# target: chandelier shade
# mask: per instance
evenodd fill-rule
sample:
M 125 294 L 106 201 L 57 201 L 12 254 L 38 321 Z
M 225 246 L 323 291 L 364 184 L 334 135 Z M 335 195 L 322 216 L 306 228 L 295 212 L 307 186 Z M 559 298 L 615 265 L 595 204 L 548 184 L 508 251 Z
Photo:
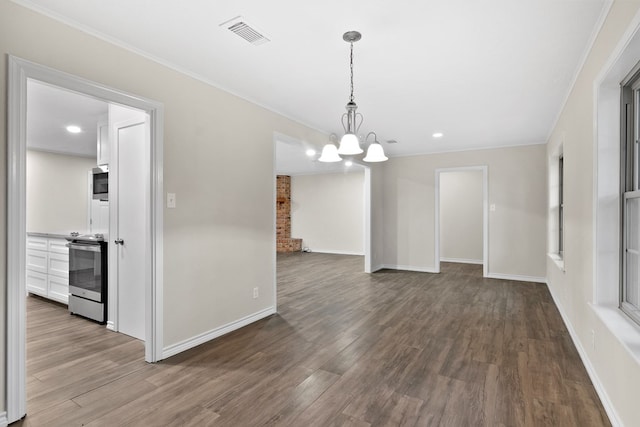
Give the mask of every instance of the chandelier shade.
M 370 132 L 364 140 L 368 140 L 369 136 L 372 135 L 374 136 L 374 140 L 369 146 L 366 155 L 363 159 L 363 161 L 368 162 L 382 162 L 388 160 L 384 152 L 382 145 L 378 142 L 376 132 Z
M 343 159 L 339 156 L 337 147 L 333 143 L 329 143 L 324 146 L 320 157 L 317 161 L 324 162 L 338 162 Z
M 358 137 L 352 133 L 346 133 L 341 139 L 339 147 L 337 151 L 339 154 L 346 155 L 354 155 L 359 154 L 363 152 L 362 148 L 360 146 Z
M 368 147 L 366 156 L 362 159 L 366 162 L 382 162 L 388 160 L 388 157 L 385 156 L 383 148 L 379 143 L 373 143 Z

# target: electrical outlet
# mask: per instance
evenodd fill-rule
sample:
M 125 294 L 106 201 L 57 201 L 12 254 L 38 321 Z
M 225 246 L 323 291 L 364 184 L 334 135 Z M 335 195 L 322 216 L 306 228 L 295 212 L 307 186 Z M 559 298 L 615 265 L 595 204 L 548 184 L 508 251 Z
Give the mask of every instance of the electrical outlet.
M 253 298 L 255 299 L 259 297 L 259 289 L 260 288 L 256 287 L 254 288 L 253 289 Z

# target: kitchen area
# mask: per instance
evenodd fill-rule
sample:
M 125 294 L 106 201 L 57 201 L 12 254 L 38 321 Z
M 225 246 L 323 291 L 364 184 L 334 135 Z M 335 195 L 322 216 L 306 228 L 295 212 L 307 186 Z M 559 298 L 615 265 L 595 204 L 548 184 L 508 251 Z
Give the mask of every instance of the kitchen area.
M 144 340 L 144 305 L 140 298 L 143 284 L 128 286 L 120 291 L 120 297 L 127 300 L 122 305 L 117 297 L 119 276 L 110 282 L 110 250 L 115 264 L 119 260 L 117 247 L 123 248 L 124 241 L 116 236 L 109 248 L 110 214 L 110 157 L 114 143 L 110 132 L 115 117 L 120 120 L 141 114 L 94 98 L 33 80 L 29 80 L 27 95 L 26 209 L 26 292 L 66 306 L 70 314 L 105 325 L 110 329 Z M 118 314 L 123 320 L 118 330 L 116 323 Z M 110 298 L 109 287 L 117 298 Z
M 108 194 L 108 103 L 66 91 L 35 81 L 30 81 L 28 85 L 27 114 L 27 183 L 26 292 L 68 305 L 69 311 L 101 323 L 106 323 L 107 258 L 106 235 L 108 240 L 109 217 Z

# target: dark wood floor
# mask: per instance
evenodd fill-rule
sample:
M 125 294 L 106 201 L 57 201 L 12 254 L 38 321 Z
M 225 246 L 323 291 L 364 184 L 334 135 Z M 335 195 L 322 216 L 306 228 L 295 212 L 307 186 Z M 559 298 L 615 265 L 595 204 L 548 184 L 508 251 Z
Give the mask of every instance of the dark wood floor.
M 481 278 L 481 266 L 442 263 L 442 274 L 384 271 L 370 275 L 362 273 L 362 257 L 296 253 L 278 257 L 279 314 L 157 364 L 144 364 L 142 343 L 66 313 L 64 307 L 33 297 L 28 297 L 28 417 L 15 426 L 263 426 L 601 426 L 610 424 L 545 285 Z

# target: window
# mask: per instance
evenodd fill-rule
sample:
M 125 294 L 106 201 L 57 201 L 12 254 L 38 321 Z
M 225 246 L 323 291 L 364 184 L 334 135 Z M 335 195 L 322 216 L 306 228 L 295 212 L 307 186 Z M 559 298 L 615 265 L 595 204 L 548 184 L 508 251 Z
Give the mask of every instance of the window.
M 549 197 L 548 202 L 548 256 L 561 271 L 565 272 L 564 259 L 564 178 L 563 174 L 564 164 L 564 158 L 563 154 L 564 140 L 550 141 L 552 153 L 548 159 L 548 193 Z
M 622 279 L 620 297 L 620 308 L 635 321 L 640 323 L 640 198 L 639 161 L 640 151 L 638 144 L 640 137 L 640 73 L 636 73 L 622 89 L 621 118 L 621 181 L 620 185 L 622 206 L 621 205 L 622 219 L 621 241 L 622 245 Z
M 564 179 L 563 171 L 564 167 L 564 156 L 560 155 L 558 163 L 558 184 L 559 182 L 558 191 L 558 254 L 560 258 L 563 258 L 564 246 L 563 231 L 564 233 L 564 222 L 563 203 L 564 187 L 563 189 Z

